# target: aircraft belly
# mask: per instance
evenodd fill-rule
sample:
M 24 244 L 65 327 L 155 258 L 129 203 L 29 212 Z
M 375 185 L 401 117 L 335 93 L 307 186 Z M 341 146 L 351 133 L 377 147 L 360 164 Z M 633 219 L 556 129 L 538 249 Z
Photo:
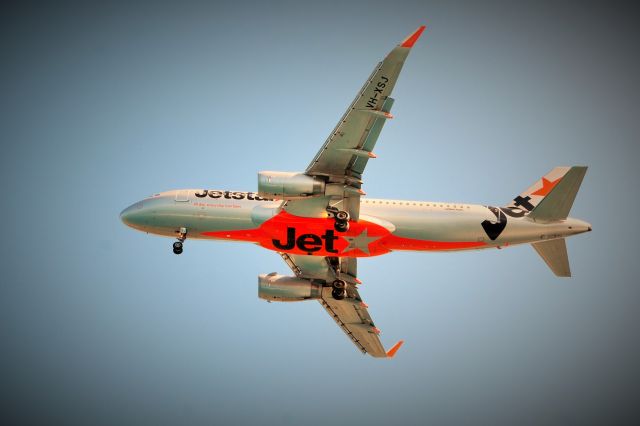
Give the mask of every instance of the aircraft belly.
M 204 205 L 197 202 L 193 203 L 191 217 L 184 217 L 182 222 L 194 229 L 194 238 L 210 238 L 252 242 L 274 251 L 300 255 L 351 257 L 367 257 L 380 255 L 396 250 L 435 251 L 476 249 L 528 242 L 540 240 L 543 226 L 522 218 L 507 217 L 502 211 L 494 207 L 476 206 L 441 207 L 423 208 L 406 205 L 394 206 L 383 204 L 376 206 L 361 204 L 361 220 L 351 222 L 349 231 L 343 233 L 334 230 L 332 218 L 323 217 L 308 217 L 298 216 L 281 209 L 281 202 L 267 202 L 226 200 Z M 558 236 L 546 226 L 546 234 L 553 238 Z
M 449 241 L 467 241 L 476 240 L 483 237 L 480 225 L 481 220 L 473 217 L 458 217 L 452 216 L 448 217 L 441 215 L 424 215 L 426 216 L 415 218 L 408 217 L 394 218 L 390 219 L 397 227 L 395 234 L 400 237 L 424 240 Z
M 211 238 L 253 242 L 271 250 L 297 255 L 363 257 L 377 256 L 395 250 L 417 250 L 421 251 L 444 250 L 460 250 L 486 247 L 485 235 L 480 224 L 488 216 L 481 208 L 474 212 L 454 211 L 427 211 L 415 209 L 397 208 L 369 209 L 363 212 L 359 221 L 351 221 L 349 230 L 343 233 L 334 230 L 334 221 L 330 218 L 296 216 L 277 207 L 270 211 L 244 210 L 237 210 L 231 215 L 219 214 L 208 219 L 212 223 L 200 234 L 205 238 Z M 240 217 L 237 213 L 244 213 Z
M 419 208 L 409 206 L 397 207 L 388 207 L 384 205 L 377 207 L 367 206 L 362 208 L 363 214 L 371 215 L 392 223 L 396 228 L 389 246 L 390 250 L 455 250 L 475 248 L 481 248 L 487 246 L 486 237 L 480 223 L 486 219 L 481 210 L 467 211 Z
M 515 217 L 511 211 L 491 206 L 467 205 L 447 209 L 447 204 L 439 203 L 416 203 L 420 204 L 431 204 L 432 208 L 413 207 L 410 202 L 398 202 L 402 206 L 389 206 L 385 200 L 369 206 L 365 203 L 362 207 L 362 214 L 380 218 L 393 224 L 395 228 L 392 239 L 388 240 L 387 247 L 391 250 L 455 250 L 500 247 L 563 237 L 574 232 L 568 222 L 549 224 L 537 223 L 525 217 Z
M 551 226 L 534 223 L 524 218 L 507 217 L 499 208 L 480 206 L 462 206 L 447 208 L 447 204 L 430 203 L 433 207 L 428 208 L 411 206 L 409 202 L 397 202 L 404 205 L 388 205 L 382 200 L 378 206 L 362 202 L 360 220 L 351 224 L 349 232 L 343 233 L 333 230 L 333 219 L 327 218 L 297 216 L 281 209 L 282 201 L 267 201 L 197 198 L 191 197 L 188 202 L 171 202 L 151 211 L 153 224 L 147 231 L 172 237 L 181 226 L 188 229 L 189 238 L 200 239 L 217 239 L 252 242 L 271 250 L 299 255 L 365 257 L 381 255 L 394 250 L 434 251 L 475 249 L 530 242 L 542 239 L 559 237 L 561 230 L 553 230 Z

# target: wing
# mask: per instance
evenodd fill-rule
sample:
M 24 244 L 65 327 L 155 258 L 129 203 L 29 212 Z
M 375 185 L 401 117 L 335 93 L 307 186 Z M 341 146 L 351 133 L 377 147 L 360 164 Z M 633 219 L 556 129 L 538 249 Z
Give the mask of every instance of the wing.
M 378 64 L 306 170 L 307 175 L 321 177 L 326 181 L 324 196 L 287 201 L 283 208 L 290 214 L 305 217 L 327 217 L 327 206 L 348 212 L 352 221 L 358 221 L 363 173 L 369 158 L 374 158 L 373 150 L 385 121 L 393 117 L 390 112 L 394 100 L 390 96 L 410 50 L 425 29 L 422 25 L 388 54 L 386 58 Z M 375 357 L 393 357 L 403 342 L 397 343 L 386 352 L 378 336 L 379 331 L 375 326 L 357 289 L 357 262 L 355 258 L 330 258 L 280 254 L 298 277 L 320 280 L 330 284 L 338 277 L 347 283 L 347 297 L 341 300 L 333 299 L 331 285 L 324 286 L 321 293 L 320 303 L 345 333 L 363 353 L 368 353 Z
M 380 332 L 375 326 L 367 310 L 367 306 L 362 300 L 356 287 L 357 281 L 357 260 L 353 258 L 339 258 L 338 264 L 334 264 L 338 258 L 327 258 L 315 256 L 305 256 L 280 253 L 284 260 L 298 277 L 310 279 L 319 279 L 329 283 L 339 277 L 347 282 L 347 297 L 341 300 L 337 300 L 332 297 L 332 288 L 328 286 L 323 287 L 320 303 L 361 352 L 367 353 L 375 357 L 389 358 L 393 357 L 403 342 L 399 341 L 389 351 L 385 350 L 378 336 Z
M 365 193 L 361 190 L 363 173 L 369 159 L 375 157 L 373 150 L 379 135 L 386 120 L 392 118 L 390 111 L 394 101 L 390 96 L 395 85 L 403 65 L 411 49 L 426 27 L 421 26 L 388 54 L 386 58 L 378 64 L 306 170 L 307 175 L 323 177 L 326 181 L 325 196 L 308 199 L 288 201 L 284 208 L 291 214 L 308 217 L 320 217 L 324 215 L 328 204 L 348 212 L 353 220 L 358 220 L 359 215 L 360 197 Z
M 305 173 L 316 176 L 325 176 L 340 182 L 347 178 L 349 182 L 359 188 L 359 181 L 369 158 L 375 157 L 372 152 L 381 130 L 386 120 L 392 118 L 390 111 L 394 100 L 390 97 L 404 63 L 412 47 L 426 27 L 422 26 L 390 52 L 384 60 L 377 65 L 368 79 L 308 167 Z

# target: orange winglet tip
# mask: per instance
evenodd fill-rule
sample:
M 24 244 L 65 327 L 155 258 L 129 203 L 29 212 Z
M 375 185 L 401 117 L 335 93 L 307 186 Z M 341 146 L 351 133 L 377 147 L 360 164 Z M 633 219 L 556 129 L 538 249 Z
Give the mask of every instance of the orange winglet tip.
M 404 40 L 400 45 L 401 47 L 405 47 L 409 48 L 413 47 L 413 46 L 419 38 L 427 26 L 423 25 L 422 25 L 411 35 Z
M 367 308 L 370 306 L 364 302 L 361 302 L 360 305 L 361 306 L 365 308 Z
M 386 353 L 387 358 L 393 358 L 404 342 L 403 340 L 399 340 L 392 348 L 390 348 Z
M 358 193 L 361 195 L 366 195 L 366 194 L 362 189 L 358 189 Z
M 377 158 L 377 155 L 372 152 L 369 152 L 368 156 L 370 157 L 368 158 Z
M 372 327 L 372 329 L 373 333 L 377 334 L 377 335 L 381 333 L 381 330 L 376 327 Z
M 360 279 L 356 278 L 354 278 L 354 281 L 358 284 L 362 284 L 362 281 Z

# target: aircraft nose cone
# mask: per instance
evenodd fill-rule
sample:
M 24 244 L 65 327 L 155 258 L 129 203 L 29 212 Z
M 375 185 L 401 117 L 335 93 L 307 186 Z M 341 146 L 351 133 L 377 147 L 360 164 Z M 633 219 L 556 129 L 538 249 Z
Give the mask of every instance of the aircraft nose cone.
M 132 207 L 134 206 L 130 206 L 126 208 L 120 213 L 120 218 L 122 222 L 126 225 L 129 225 L 132 212 Z
M 141 225 L 143 220 L 142 213 L 143 202 L 137 202 L 126 208 L 120 213 L 120 218 L 122 222 L 126 225 L 131 227 L 135 227 Z

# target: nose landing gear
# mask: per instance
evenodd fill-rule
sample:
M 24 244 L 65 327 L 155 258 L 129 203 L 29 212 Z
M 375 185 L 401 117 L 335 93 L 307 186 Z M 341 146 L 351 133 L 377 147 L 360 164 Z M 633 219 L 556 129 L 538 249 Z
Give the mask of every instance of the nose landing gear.
M 345 211 L 339 210 L 336 207 L 330 206 L 326 209 L 333 217 L 335 221 L 334 225 L 334 229 L 339 232 L 347 232 L 349 229 L 349 223 L 350 217 L 349 213 Z
M 173 243 L 173 253 L 177 255 L 182 253 L 183 251 L 183 243 L 179 241 Z
M 178 241 L 174 242 L 173 245 L 173 253 L 177 255 L 181 254 L 183 251 L 183 243 L 186 239 L 187 233 L 187 229 L 185 228 L 179 228 L 181 229 L 177 232 L 179 236 L 177 237 Z

